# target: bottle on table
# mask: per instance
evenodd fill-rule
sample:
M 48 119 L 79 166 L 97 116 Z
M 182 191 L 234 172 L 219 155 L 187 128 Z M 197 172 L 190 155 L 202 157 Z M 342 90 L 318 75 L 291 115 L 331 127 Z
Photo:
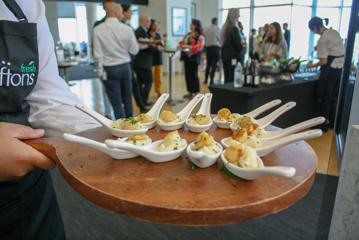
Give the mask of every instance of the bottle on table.
M 259 67 L 257 61 L 254 60 L 253 67 L 254 65 L 253 76 L 253 82 L 252 86 L 255 87 L 259 87 L 260 83 Z
M 251 86 L 252 84 L 252 76 L 253 78 L 252 71 L 252 62 L 250 58 L 247 62 L 246 73 L 246 79 L 245 86 Z
M 241 87 L 242 85 L 242 80 L 243 70 L 242 66 L 240 62 L 238 62 L 236 68 L 235 67 L 234 83 L 234 87 L 237 88 Z

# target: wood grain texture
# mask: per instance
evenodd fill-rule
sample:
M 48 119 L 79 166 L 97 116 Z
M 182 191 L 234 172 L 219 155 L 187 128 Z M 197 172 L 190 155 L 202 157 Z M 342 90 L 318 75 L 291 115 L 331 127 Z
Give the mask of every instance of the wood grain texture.
M 220 225 L 253 219 L 278 212 L 289 207 L 306 195 L 313 184 L 317 162 L 317 158 L 311 147 L 303 141 L 286 146 L 274 152 L 263 158 L 264 164 L 268 166 L 278 165 L 295 167 L 297 171 L 293 178 L 287 178 L 272 176 L 261 177 L 253 182 L 229 177 L 215 165 L 206 169 L 192 169 L 185 154 L 173 161 L 159 164 L 152 163 L 141 157 L 124 160 L 115 160 L 96 150 L 77 144 L 67 142 L 62 139 L 41 139 L 27 142 L 55 160 L 63 176 L 72 187 L 83 196 L 98 205 L 116 212 L 132 217 L 156 222 L 196 226 Z M 79 134 L 79 135 L 103 142 L 106 139 L 113 138 L 104 128 L 98 128 Z M 232 134 L 229 130 L 217 129 L 213 128 L 209 131 L 217 141 Z M 167 132 L 151 130 L 147 134 L 154 140 L 159 140 L 165 136 Z M 197 134 L 180 130 L 180 135 L 191 142 L 196 138 Z

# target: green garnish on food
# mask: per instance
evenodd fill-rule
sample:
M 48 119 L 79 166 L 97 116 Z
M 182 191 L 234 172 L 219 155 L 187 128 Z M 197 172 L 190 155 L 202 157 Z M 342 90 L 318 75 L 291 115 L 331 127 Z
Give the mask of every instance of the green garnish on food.
M 221 171 L 226 175 L 231 178 L 234 179 L 237 177 L 232 173 L 223 165 L 220 167 L 220 171 Z

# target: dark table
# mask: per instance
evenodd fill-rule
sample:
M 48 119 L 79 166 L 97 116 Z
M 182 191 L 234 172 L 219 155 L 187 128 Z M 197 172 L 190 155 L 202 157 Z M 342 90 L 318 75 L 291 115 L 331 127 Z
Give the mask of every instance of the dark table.
M 227 83 L 223 85 L 212 85 L 208 87 L 213 95 L 212 106 L 212 113 L 216 113 L 220 109 L 224 107 L 228 108 L 233 112 L 242 113 L 246 113 L 274 99 L 282 99 L 282 104 L 290 101 L 294 101 L 298 104 L 295 108 L 284 114 L 284 116 L 276 120 L 273 124 L 280 127 L 284 128 L 313 117 L 318 116 L 318 108 L 315 99 L 315 95 L 318 78 L 318 74 L 312 73 L 314 74 L 296 74 L 293 81 L 280 81 L 277 83 L 270 85 L 263 84 L 257 88 L 247 87 L 234 88 L 233 83 Z

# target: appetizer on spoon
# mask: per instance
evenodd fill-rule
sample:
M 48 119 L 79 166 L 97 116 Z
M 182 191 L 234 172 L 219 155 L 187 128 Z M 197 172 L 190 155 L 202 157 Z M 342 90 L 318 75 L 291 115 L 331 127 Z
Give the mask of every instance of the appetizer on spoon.
M 115 121 L 113 121 L 94 111 L 84 106 L 77 106 L 75 107 L 92 117 L 105 127 L 113 136 L 120 137 L 126 137 L 130 135 L 137 134 L 145 134 L 148 130 L 148 128 L 144 126 L 140 123 L 138 119 L 133 117 L 125 119 L 119 119 Z
M 142 147 L 121 141 L 115 140 L 106 140 L 105 143 L 109 148 L 126 150 L 133 153 L 140 155 L 144 157 L 150 161 L 156 163 L 167 162 L 178 158 L 187 147 L 187 141 L 181 138 L 177 131 L 175 131 L 167 134 L 165 138 L 161 140 L 154 142 L 146 146 Z
M 192 142 L 187 148 L 186 152 L 192 162 L 197 166 L 201 168 L 206 168 L 212 166 L 217 160 L 221 154 L 223 149 L 221 145 L 219 143 L 215 142 L 212 136 L 211 136 L 206 132 L 201 132 L 197 137 L 196 141 Z
M 76 108 L 87 114 L 92 117 L 110 131 L 112 135 L 119 137 L 126 137 L 133 134 L 143 134 L 147 132 L 150 128 L 154 127 L 155 123 L 158 118 L 159 113 L 163 105 L 166 101 L 169 96 L 166 92 L 160 96 L 160 97 L 153 106 L 149 112 L 138 115 L 140 116 L 124 119 L 120 119 L 113 121 L 94 111 L 84 106 L 77 105 Z
M 296 142 L 310 139 L 322 136 L 322 131 L 318 129 L 314 130 L 309 130 L 307 131 L 289 135 L 282 138 L 267 140 L 257 138 L 255 135 L 249 135 L 245 129 L 241 129 L 233 133 L 232 137 L 222 139 L 221 144 L 226 148 L 234 144 L 240 143 L 250 147 L 256 150 L 256 151 L 259 156 L 263 156 L 283 146 Z
M 282 100 L 276 99 L 261 106 L 252 111 L 245 114 L 233 113 L 227 108 L 223 108 L 219 110 L 216 116 L 213 120 L 216 125 L 220 128 L 229 129 L 231 124 L 236 121 L 236 120 L 242 116 L 247 116 L 255 118 L 256 117 L 266 111 L 280 104 Z
M 239 118 L 234 122 L 230 125 L 231 130 L 234 131 L 244 127 L 246 128 L 249 127 L 253 127 L 258 137 L 263 137 L 266 135 L 266 131 L 263 129 L 269 125 L 279 117 L 283 114 L 296 106 L 296 102 L 288 102 L 282 106 L 266 116 L 262 118 L 257 120 L 252 117 L 248 116 L 243 116 Z
M 190 131 L 195 132 L 201 132 L 206 131 L 210 129 L 213 123 L 213 121 L 210 114 L 212 95 L 211 93 L 206 93 L 203 98 L 202 103 L 198 112 L 197 113 L 186 120 L 186 126 Z
M 141 123 L 141 124 L 150 129 L 154 127 L 159 117 L 160 112 L 163 106 L 167 100 L 169 96 L 169 94 L 167 93 L 163 93 L 157 100 L 150 110 L 146 113 L 142 113 L 137 116 L 137 117 Z
M 253 180 L 260 176 L 269 175 L 273 175 L 287 177 L 289 178 L 294 176 L 296 171 L 294 167 L 283 167 L 279 166 L 273 167 L 265 167 L 261 159 L 253 148 L 244 145 L 240 143 L 230 145 L 230 146 L 222 152 L 221 157 L 223 163 L 228 170 L 235 175 L 243 179 L 249 180 Z
M 138 154 L 124 150 L 118 149 L 109 148 L 106 144 L 102 143 L 83 137 L 75 135 L 65 133 L 63 136 L 65 140 L 76 143 L 84 145 L 95 149 L 104 153 L 108 155 L 114 159 L 129 159 L 138 156 Z M 146 135 L 133 135 L 126 138 L 117 140 L 119 141 L 128 142 L 126 143 L 133 144 L 139 146 L 145 146 L 151 144 L 152 140 Z
M 182 128 L 185 122 L 190 115 L 195 106 L 202 100 L 203 96 L 203 94 L 197 94 L 180 112 L 176 113 L 166 110 L 162 111 L 157 122 L 158 127 L 163 130 L 166 131 L 173 131 Z

